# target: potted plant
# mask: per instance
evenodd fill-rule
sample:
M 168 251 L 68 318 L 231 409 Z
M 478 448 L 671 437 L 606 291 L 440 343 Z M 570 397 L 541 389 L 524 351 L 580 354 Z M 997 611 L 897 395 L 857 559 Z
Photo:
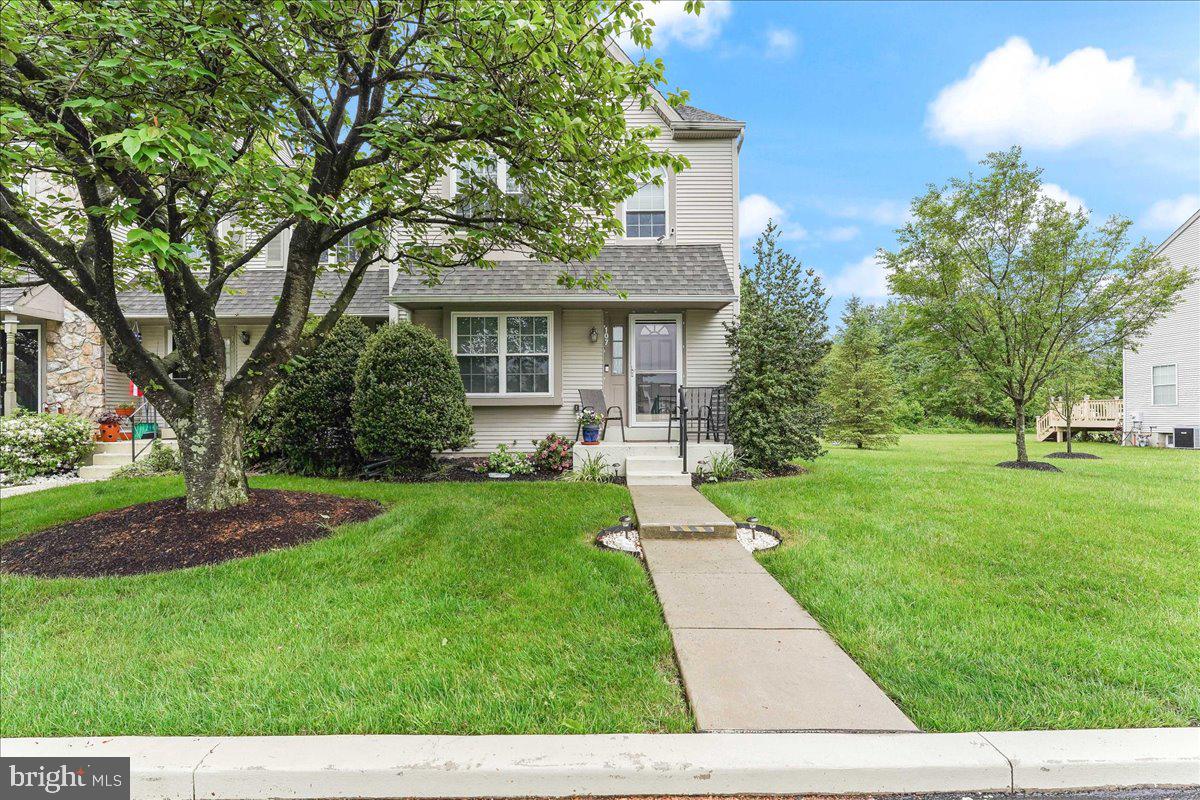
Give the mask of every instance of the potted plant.
M 114 410 L 115 414 L 121 417 L 131 417 L 135 411 L 135 407 L 131 404 L 126 403 L 116 406 Z
M 121 428 L 122 417 L 112 412 L 105 412 L 96 420 L 99 427 L 98 440 L 104 442 L 115 442 L 123 440 Z
M 600 429 L 604 419 L 603 415 L 593 409 L 588 408 L 578 412 L 577 419 L 581 426 L 584 445 L 598 445 L 600 438 Z

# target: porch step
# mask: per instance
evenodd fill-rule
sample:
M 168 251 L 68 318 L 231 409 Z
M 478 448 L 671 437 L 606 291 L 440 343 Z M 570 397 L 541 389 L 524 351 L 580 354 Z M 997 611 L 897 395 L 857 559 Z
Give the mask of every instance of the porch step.
M 108 454 L 129 456 L 131 452 L 131 443 L 127 440 L 118 442 L 96 442 L 93 452 L 97 455 L 104 454 Z M 163 444 L 169 447 L 178 448 L 178 441 L 174 439 L 164 439 Z M 148 453 L 149 440 L 139 440 L 136 447 L 140 450 L 146 446 Z
M 681 458 L 656 455 L 654 456 L 630 456 L 626 458 L 626 468 L 627 474 L 683 473 L 683 463 Z
M 121 466 L 113 466 L 89 465 L 80 467 L 78 471 L 79 477 L 88 480 L 102 480 L 111 477 Z
M 97 452 L 93 454 L 91 466 L 104 467 L 110 466 L 119 467 L 131 463 L 131 456 L 127 449 L 124 453 L 106 452 Z
M 626 481 L 628 486 L 691 486 L 691 475 L 684 473 L 655 473 L 653 474 L 627 474 Z

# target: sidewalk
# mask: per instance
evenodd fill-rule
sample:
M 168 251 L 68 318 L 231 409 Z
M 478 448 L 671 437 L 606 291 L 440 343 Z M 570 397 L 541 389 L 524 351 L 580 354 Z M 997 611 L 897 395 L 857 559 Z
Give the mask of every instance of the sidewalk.
M 666 540 L 651 539 L 641 541 L 647 564 L 673 639 L 685 689 L 700 731 L 854 731 L 913 732 L 918 729 L 820 626 L 735 539 Z

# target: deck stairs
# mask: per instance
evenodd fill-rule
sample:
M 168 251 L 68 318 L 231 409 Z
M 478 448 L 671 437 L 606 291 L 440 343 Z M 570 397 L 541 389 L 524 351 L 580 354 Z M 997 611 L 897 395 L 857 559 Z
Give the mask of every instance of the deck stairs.
M 1113 431 L 1121 427 L 1123 419 L 1123 402 L 1122 398 L 1094 399 L 1086 396 L 1071 407 L 1071 428 L 1073 432 L 1086 431 Z M 1062 412 L 1065 408 L 1061 398 L 1051 397 L 1049 405 L 1049 410 L 1037 419 L 1036 430 L 1037 441 L 1047 441 L 1051 439 L 1062 441 L 1066 438 L 1066 419 Z
M 133 462 L 131 441 L 120 441 L 118 442 L 96 442 L 92 457 L 91 464 L 79 468 L 79 477 L 89 480 L 102 480 L 111 477 L 117 470 Z M 173 431 L 165 427 L 162 432 L 162 441 L 167 447 L 178 448 L 178 442 Z M 147 440 L 137 441 L 138 460 L 145 458 L 150 452 L 151 442 Z

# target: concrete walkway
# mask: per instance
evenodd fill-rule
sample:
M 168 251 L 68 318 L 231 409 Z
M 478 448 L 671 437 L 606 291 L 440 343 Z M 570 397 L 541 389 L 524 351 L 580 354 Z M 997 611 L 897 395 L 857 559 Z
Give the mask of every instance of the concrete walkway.
M 712 512 L 733 523 L 691 487 L 635 487 L 634 502 L 642 532 L 642 549 L 673 640 L 687 696 L 701 731 L 847 731 L 912 732 L 918 729 L 820 626 L 736 540 L 698 530 L 725 530 Z M 670 501 L 654 505 L 668 488 Z M 647 522 L 653 525 L 650 536 L 645 535 Z

